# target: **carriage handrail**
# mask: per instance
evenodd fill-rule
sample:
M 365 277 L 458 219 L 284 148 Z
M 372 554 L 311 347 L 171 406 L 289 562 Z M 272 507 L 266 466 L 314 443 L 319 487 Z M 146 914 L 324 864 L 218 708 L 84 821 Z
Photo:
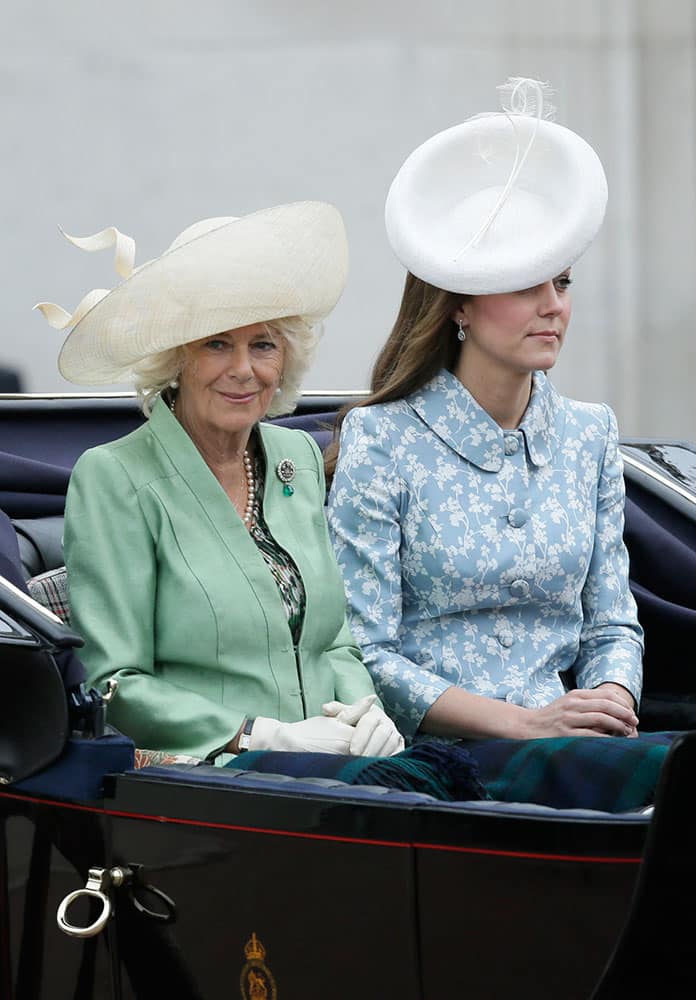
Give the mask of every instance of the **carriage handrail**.
M 72 391 L 64 392 L 59 391 L 34 393 L 0 393 L 0 401 L 5 400 L 32 400 L 36 401 L 94 399 L 137 399 L 137 394 L 133 391 L 112 391 L 101 391 L 79 392 Z M 369 396 L 369 390 L 365 389 L 355 390 L 330 390 L 315 389 L 311 390 L 303 390 L 300 395 L 301 399 L 339 398 L 344 400 L 363 398 Z
M 657 482 L 661 485 L 668 488 L 691 503 L 696 505 L 696 495 L 675 481 L 674 479 L 662 474 L 647 464 L 642 462 L 622 449 L 622 458 L 625 465 L 647 476 Z

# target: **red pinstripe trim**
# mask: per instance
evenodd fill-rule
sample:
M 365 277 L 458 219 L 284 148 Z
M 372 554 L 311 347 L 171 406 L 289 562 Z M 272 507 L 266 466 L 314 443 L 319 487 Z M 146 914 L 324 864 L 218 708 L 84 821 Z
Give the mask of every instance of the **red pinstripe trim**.
M 104 809 L 72 803 L 1 792 L 0 796 L 21 801 L 108 816 L 212 829 L 228 830 L 299 839 L 399 848 L 412 848 L 498 857 L 601 864 L 641 864 L 641 857 L 620 857 L 586 856 L 500 850 L 416 842 L 393 841 L 272 829 L 163 816 L 156 816 L 111 809 Z
M 97 808 L 78 804 L 2 792 L 0 796 L 34 803 L 85 812 L 89 812 L 99 816 L 109 816 L 204 828 L 236 831 L 303 839 L 332 841 L 390 847 L 407 848 L 413 847 L 410 842 L 392 841 L 313 833 L 281 830 L 207 821 L 129 812 L 121 810 Z
M 416 848 L 501 857 L 528 859 L 551 860 L 586 863 L 607 864 L 640 864 L 642 859 L 638 857 L 586 856 L 499 850 L 448 845 L 440 845 L 428 843 L 415 843 L 411 846 Z

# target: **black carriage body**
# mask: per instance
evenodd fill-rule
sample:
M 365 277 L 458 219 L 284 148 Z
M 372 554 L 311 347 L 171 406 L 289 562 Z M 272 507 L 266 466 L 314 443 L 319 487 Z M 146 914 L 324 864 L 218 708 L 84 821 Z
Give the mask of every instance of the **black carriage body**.
M 354 1000 L 460 997 L 484 1000 L 506 996 L 590 1000 L 644 996 L 646 983 L 662 998 L 687 996 L 696 970 L 691 943 L 676 904 L 696 886 L 690 799 L 696 765 L 696 735 L 675 741 L 664 769 L 654 814 L 607 814 L 498 803 L 439 803 L 426 796 L 207 768 L 153 768 L 110 775 L 95 785 L 50 787 L 50 768 L 23 784 L 0 787 L 0 996 L 9 1000 L 171 998 L 265 997 Z M 57 529 L 44 518 L 61 514 L 61 488 L 76 457 L 87 447 L 126 432 L 140 421 L 131 399 L 67 399 L 0 399 L 0 417 L 6 448 L 21 458 L 29 475 L 50 461 L 50 483 L 32 517 L 30 488 L 16 510 L 24 558 L 39 571 Z M 681 492 L 672 490 L 674 476 L 662 456 L 633 441 L 626 449 L 628 495 L 692 552 L 696 549 L 695 506 L 687 456 Z M 66 936 L 56 925 L 56 910 L 67 894 L 84 886 L 90 869 L 135 868 L 157 892 L 133 893 L 125 886 L 113 889 L 114 913 L 101 933 L 87 940 Z M 304 411 L 322 413 L 344 400 L 322 396 L 305 400 Z M 167 912 L 159 892 L 174 901 L 176 922 L 156 919 Z M 77 904 L 70 919 L 86 924 L 94 915 Z M 652 659 L 659 677 L 657 638 Z
M 588 998 L 600 980 L 629 914 L 649 822 L 647 817 L 620 818 L 487 806 L 445 807 L 432 802 L 390 803 L 378 795 L 331 794 L 291 786 L 285 793 L 267 779 L 202 787 L 194 774 L 178 780 L 144 773 L 115 776 L 108 796 L 100 803 L 71 803 L 8 792 L 0 794 L 7 855 L 6 997 L 69 998 L 81 981 L 91 998 L 170 996 L 185 998 L 237 997 L 246 959 L 244 949 L 254 934 L 262 944 L 280 997 L 418 1000 L 443 996 Z M 176 903 L 177 922 L 163 925 L 137 913 L 125 892 L 114 892 L 115 914 L 105 933 L 86 941 L 66 937 L 56 926 L 55 912 L 66 894 L 84 885 L 89 867 L 143 864 L 148 881 Z

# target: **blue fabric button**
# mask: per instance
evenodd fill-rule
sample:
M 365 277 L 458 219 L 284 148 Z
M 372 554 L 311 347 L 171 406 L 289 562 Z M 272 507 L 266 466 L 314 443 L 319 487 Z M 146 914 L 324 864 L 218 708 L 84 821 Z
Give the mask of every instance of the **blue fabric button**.
M 518 451 L 519 447 L 519 441 L 516 436 L 511 435 L 505 437 L 504 442 L 504 450 L 506 455 L 513 455 Z
M 501 632 L 497 637 L 500 644 L 502 646 L 505 648 L 509 648 L 514 644 L 514 639 L 512 633 L 508 632 Z
M 526 580 L 515 580 L 510 586 L 510 592 L 513 597 L 518 598 L 524 598 L 528 596 L 530 592 L 530 587 Z
M 518 528 L 524 526 L 529 519 L 528 513 L 522 509 L 518 508 L 514 508 L 508 513 L 507 520 L 511 527 Z

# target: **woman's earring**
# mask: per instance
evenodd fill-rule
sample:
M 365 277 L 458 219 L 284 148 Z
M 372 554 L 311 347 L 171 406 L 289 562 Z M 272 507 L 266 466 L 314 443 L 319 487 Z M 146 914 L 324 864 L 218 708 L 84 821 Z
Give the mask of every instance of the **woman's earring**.
M 178 389 L 179 385 L 178 379 L 174 378 L 169 383 L 169 387 L 173 389 Z
M 458 340 L 462 342 L 466 340 L 466 329 L 461 318 L 458 322 L 458 330 L 457 334 Z
M 175 411 L 175 405 L 176 395 L 175 390 L 179 389 L 179 380 L 175 377 L 169 382 L 169 386 L 170 390 L 174 390 L 169 393 L 169 407 L 172 413 L 176 412 Z

